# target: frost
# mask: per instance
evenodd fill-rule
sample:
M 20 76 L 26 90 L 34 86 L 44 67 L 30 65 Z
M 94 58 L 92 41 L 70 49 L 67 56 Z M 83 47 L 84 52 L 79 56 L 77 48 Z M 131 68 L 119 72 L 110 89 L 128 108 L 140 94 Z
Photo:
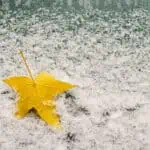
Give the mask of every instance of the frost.
M 75 150 L 94 150 L 98 149 L 111 150 L 137 150 L 141 149 L 146 150 L 150 150 L 150 121 L 149 117 L 150 111 L 149 99 L 150 99 L 149 91 L 150 91 L 149 83 L 150 63 L 149 65 L 150 55 L 150 15 L 148 11 L 142 9 L 138 9 L 130 12 L 121 12 L 92 10 L 84 11 L 75 11 L 73 8 L 65 11 L 58 7 L 54 11 L 42 8 L 35 11 L 27 10 L 17 10 L 13 12 L 9 12 L 3 11 L 0 17 L 0 65 L 1 69 L 0 74 L 0 79 L 12 75 L 25 75 L 25 70 L 21 66 L 21 62 L 17 52 L 19 48 L 23 49 L 33 70 L 34 75 L 44 70 L 50 72 L 60 79 L 65 79 L 69 82 L 76 83 L 79 87 L 59 97 L 57 102 L 58 108 L 58 112 L 62 114 L 61 118 L 64 129 L 60 134 L 52 130 L 42 121 L 32 113 L 23 120 L 17 121 L 12 115 L 12 111 L 15 106 L 14 98 L 3 84 L 0 85 L 0 109 L 3 111 L 0 114 L 0 134 L 2 138 L 0 138 L 0 149 L 10 149 L 10 144 L 12 150 L 23 149 L 66 150 L 70 149 Z

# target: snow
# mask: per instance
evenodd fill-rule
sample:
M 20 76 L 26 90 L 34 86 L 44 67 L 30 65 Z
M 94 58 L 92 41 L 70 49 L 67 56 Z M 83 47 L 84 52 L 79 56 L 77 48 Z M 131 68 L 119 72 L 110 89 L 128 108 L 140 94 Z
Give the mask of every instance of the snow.
M 61 117 L 61 121 L 64 129 L 60 131 L 53 129 L 32 112 L 24 118 L 20 120 L 16 119 L 13 114 L 15 111 L 16 95 L 8 86 L 1 82 L 0 87 L 0 149 L 5 150 L 11 149 L 15 150 L 19 149 L 24 150 L 28 149 L 33 150 L 122 150 L 150 150 L 150 104 L 149 100 L 150 96 L 149 91 L 150 91 L 149 80 L 150 66 L 149 62 L 150 58 L 150 23 L 149 12 L 142 10 L 136 10 L 131 13 L 107 12 L 94 11 L 76 14 L 72 12 L 60 13 L 59 10 L 51 13 L 47 10 L 41 9 L 31 14 L 27 11 L 22 12 L 21 10 L 12 15 L 11 13 L 4 13 L 0 20 L 0 78 L 1 80 L 9 76 L 20 75 L 27 75 L 25 68 L 18 54 L 18 49 L 23 49 L 28 61 L 34 75 L 42 71 L 47 71 L 51 73 L 61 80 L 76 84 L 79 86 L 63 94 L 56 98 L 57 106 L 57 110 Z

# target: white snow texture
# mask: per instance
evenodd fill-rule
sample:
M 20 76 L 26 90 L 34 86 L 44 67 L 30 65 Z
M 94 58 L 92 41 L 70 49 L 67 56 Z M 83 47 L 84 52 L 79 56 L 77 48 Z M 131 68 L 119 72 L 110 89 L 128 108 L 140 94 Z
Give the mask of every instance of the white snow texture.
M 0 119 L 0 150 L 95 150 L 150 150 L 150 69 L 150 23 L 149 12 L 142 10 L 136 10 L 128 14 L 123 13 L 105 12 L 90 12 L 83 14 L 75 14 L 69 12 L 64 14 L 60 13 L 49 13 L 49 10 L 42 10 L 42 9 L 29 16 L 27 13 L 20 11 L 13 15 L 6 12 L 0 20 Z M 2 79 L 12 76 L 21 75 L 27 75 L 26 70 L 18 54 L 19 48 L 23 49 L 25 55 L 34 75 L 42 71 L 48 71 L 58 78 L 57 79 L 76 84 L 79 86 L 63 94 L 56 98 L 57 106 L 57 110 L 61 117 L 61 121 L 64 131 L 57 131 L 49 126 L 34 113 L 32 112 L 22 119 L 18 120 L 14 117 L 16 98 L 16 93 L 11 90 L 7 85 L 2 82 Z

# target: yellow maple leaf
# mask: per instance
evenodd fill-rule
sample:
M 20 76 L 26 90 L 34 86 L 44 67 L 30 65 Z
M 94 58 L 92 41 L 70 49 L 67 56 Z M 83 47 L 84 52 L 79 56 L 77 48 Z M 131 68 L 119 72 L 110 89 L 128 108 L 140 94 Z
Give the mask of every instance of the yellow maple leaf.
M 57 80 L 50 74 L 46 72 L 43 72 L 39 73 L 34 79 L 33 77 L 30 70 L 22 51 L 20 51 L 20 53 L 27 68 L 30 77 L 20 76 L 11 77 L 3 80 L 6 83 L 11 87 L 16 90 L 19 95 L 19 99 L 17 101 L 17 112 L 14 114 L 19 118 L 21 118 L 25 116 L 31 109 L 35 109 L 41 118 L 47 122 L 48 124 L 58 128 L 61 127 L 60 122 L 60 118 L 58 114 L 56 112 L 56 107 L 54 99 L 55 96 L 64 92 L 76 86 L 65 82 L 64 82 Z

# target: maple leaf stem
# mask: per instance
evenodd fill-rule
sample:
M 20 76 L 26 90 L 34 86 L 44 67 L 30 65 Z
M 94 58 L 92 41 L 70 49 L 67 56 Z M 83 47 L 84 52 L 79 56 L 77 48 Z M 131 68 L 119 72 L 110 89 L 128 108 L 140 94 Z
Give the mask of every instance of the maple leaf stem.
M 19 50 L 19 54 L 20 54 L 26 67 L 29 74 L 29 75 L 35 84 L 35 81 L 32 75 L 31 70 L 28 64 L 27 63 L 26 58 L 25 58 L 22 50 Z

